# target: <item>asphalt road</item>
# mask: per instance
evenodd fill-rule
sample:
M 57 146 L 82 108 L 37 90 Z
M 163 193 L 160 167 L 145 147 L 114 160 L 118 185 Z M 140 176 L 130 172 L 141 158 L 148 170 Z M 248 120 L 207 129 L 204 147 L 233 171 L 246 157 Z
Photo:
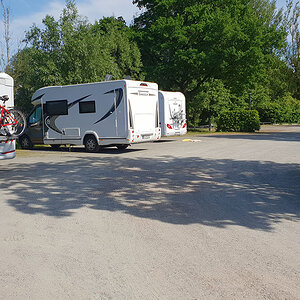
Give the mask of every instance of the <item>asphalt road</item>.
M 32 151 L 18 151 L 16 160 L 0 162 L 0 299 L 235 299 L 300 299 L 300 127 L 294 126 L 281 130 L 264 127 L 266 133 L 250 134 L 207 135 L 169 138 L 156 143 L 135 145 L 124 151 L 109 149 L 97 154 L 89 154 L 80 149 L 53 151 L 44 148 Z

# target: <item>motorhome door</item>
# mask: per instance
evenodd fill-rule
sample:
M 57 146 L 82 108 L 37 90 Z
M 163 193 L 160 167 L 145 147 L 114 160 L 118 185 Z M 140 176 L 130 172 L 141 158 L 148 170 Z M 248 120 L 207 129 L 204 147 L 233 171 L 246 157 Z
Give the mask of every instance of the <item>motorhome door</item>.
M 43 143 L 43 135 L 42 116 L 42 109 L 41 105 L 37 105 L 31 113 L 28 118 L 27 122 L 27 126 L 26 133 L 29 137 L 32 142 L 36 144 L 39 143 Z

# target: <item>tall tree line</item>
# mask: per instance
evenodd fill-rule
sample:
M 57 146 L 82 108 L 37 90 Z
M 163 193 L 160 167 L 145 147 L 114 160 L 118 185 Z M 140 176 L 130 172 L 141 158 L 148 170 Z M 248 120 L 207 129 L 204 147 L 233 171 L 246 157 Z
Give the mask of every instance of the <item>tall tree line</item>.
M 156 1 L 133 0 L 144 12 L 134 20 L 134 27 L 137 41 L 141 51 L 147 78 L 157 81 L 163 89 L 180 90 L 187 96 L 190 121 L 195 125 L 206 122 L 215 117 L 223 110 L 246 107 L 250 96 L 253 103 L 253 107 L 265 112 L 265 119 L 271 118 L 266 115 L 266 107 L 277 111 L 288 106 L 294 111 L 300 112 L 299 102 L 293 98 L 298 98 L 299 79 L 297 75 L 297 65 L 299 61 L 295 39 L 299 36 L 298 20 L 299 16 L 299 4 L 288 3 L 288 9 L 286 13 L 276 9 L 276 2 L 267 0 L 191 0 L 187 1 L 173 0 Z M 289 43 L 290 34 L 294 39 Z M 281 110 L 278 114 L 288 114 Z

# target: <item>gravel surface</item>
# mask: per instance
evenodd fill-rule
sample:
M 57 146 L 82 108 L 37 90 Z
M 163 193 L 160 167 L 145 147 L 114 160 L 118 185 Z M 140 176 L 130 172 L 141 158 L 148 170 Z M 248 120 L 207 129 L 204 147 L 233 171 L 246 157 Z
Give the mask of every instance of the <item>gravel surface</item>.
M 29 151 L 18 150 L 16 159 L 0 163 L 0 299 L 300 299 L 300 126 L 292 126 L 273 129 L 264 125 L 260 134 L 205 135 L 168 138 L 156 143 L 135 145 L 124 151 L 109 149 L 90 155 L 80 148 L 56 151 L 45 148 Z

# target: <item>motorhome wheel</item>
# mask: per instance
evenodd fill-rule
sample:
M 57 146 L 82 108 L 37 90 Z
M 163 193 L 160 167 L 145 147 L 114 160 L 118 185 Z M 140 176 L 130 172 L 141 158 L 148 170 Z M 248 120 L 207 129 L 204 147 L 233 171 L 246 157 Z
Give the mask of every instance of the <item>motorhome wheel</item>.
M 19 138 L 19 143 L 22 149 L 31 149 L 33 148 L 33 144 L 29 137 L 26 135 L 24 135 Z
M 84 143 L 86 151 L 89 152 L 94 152 L 92 153 L 98 152 L 99 148 L 99 145 L 95 137 L 93 136 L 89 136 L 85 138 L 85 143 Z

